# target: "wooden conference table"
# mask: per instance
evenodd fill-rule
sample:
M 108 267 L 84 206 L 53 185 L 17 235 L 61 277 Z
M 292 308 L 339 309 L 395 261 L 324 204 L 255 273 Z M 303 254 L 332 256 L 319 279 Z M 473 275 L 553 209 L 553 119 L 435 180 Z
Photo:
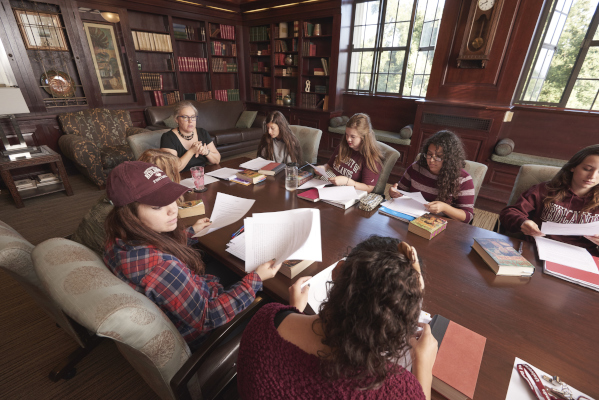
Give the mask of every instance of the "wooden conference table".
M 515 356 L 549 373 L 560 376 L 562 380 L 590 396 L 599 398 L 599 293 L 544 274 L 532 243 L 524 243 L 522 255 L 537 267 L 532 278 L 498 277 L 471 247 L 474 238 L 505 238 L 518 247 L 519 241 L 490 231 L 455 221 L 450 221 L 446 230 L 430 241 L 408 232 L 408 224 L 381 214 L 377 211 L 365 212 L 356 207 L 344 210 L 322 202 L 313 203 L 297 198 L 296 192 L 287 192 L 284 187 L 284 172 L 257 185 L 245 186 L 230 182 L 221 181 L 208 185 L 206 193 L 191 193 L 185 196 L 204 199 L 207 217 L 211 215 L 217 191 L 256 200 L 248 215 L 300 208 L 316 208 L 320 210 L 321 220 L 323 261 L 310 266 L 298 276 L 313 275 L 342 258 L 349 249 L 373 234 L 398 238 L 415 246 L 422 261 L 426 286 L 423 309 L 432 315 L 440 314 L 482 335 L 487 339 L 474 399 L 505 399 Z M 244 224 L 242 220 L 237 223 L 223 228 L 200 239 L 200 246 L 242 277 L 244 273 L 244 262 L 225 251 L 232 234 Z M 265 292 L 276 300 L 286 303 L 288 299 L 288 288 L 295 280 L 278 275 L 264 283 Z M 222 167 L 237 168 L 247 158 L 239 158 L 208 167 L 208 171 Z M 434 391 L 433 398 L 444 398 Z M 196 220 L 189 218 L 189 225 Z

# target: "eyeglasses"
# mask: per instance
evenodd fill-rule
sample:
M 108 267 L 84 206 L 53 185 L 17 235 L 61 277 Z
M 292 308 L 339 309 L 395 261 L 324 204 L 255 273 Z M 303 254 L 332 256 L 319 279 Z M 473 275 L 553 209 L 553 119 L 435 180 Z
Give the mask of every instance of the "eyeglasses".
M 443 158 L 435 155 L 426 154 L 425 157 L 427 160 L 431 160 L 431 159 L 436 162 L 442 162 L 443 160 Z
M 197 117 L 198 116 L 191 116 L 181 115 L 183 116 L 178 116 L 178 118 L 180 118 L 185 121 L 195 121 Z

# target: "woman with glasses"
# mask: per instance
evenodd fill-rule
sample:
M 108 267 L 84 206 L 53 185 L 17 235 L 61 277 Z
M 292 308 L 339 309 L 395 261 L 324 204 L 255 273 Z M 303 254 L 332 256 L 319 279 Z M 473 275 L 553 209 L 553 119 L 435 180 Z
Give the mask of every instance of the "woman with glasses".
M 179 171 L 188 171 L 191 167 L 198 166 L 204 166 L 209 163 L 216 164 L 220 163 L 221 156 L 214 144 L 210 135 L 205 129 L 196 127 L 197 114 L 197 110 L 191 102 L 187 101 L 177 103 L 173 115 L 178 125 L 177 127 L 163 134 L 161 138 L 161 149 L 179 157 Z
M 402 196 L 398 189 L 410 192 L 421 192 L 424 198 L 429 202 L 425 207 L 432 214 L 443 214 L 453 219 L 468 223 L 472 220 L 474 203 L 474 185 L 471 176 L 463 169 L 465 165 L 465 152 L 461 140 L 452 132 L 444 130 L 436 133 L 423 144 L 420 158 L 407 168 L 401 180 L 390 189 L 389 193 L 392 198 L 397 198 Z

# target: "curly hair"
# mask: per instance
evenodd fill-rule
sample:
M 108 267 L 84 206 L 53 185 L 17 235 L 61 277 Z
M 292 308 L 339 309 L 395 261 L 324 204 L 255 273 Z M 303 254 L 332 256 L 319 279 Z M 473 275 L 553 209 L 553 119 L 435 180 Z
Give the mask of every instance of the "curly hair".
M 582 163 L 588 156 L 595 155 L 599 155 L 599 145 L 591 145 L 577 152 L 561 169 L 556 175 L 547 185 L 549 192 L 543 201 L 545 207 L 553 202 L 558 202 L 563 200 L 572 184 L 573 172 L 572 170 Z M 595 185 L 591 190 L 592 196 L 592 201 L 590 201 L 585 205 L 581 211 L 588 211 L 598 206 L 599 204 L 599 185 Z
M 328 291 L 328 300 L 321 305 L 319 315 L 324 335 L 322 342 L 331 351 L 319 352 L 321 363 L 321 373 L 328 379 L 350 378 L 355 380 L 357 386 L 364 390 L 376 389 L 380 387 L 389 373 L 397 373 L 400 369 L 393 361 L 401 358 L 410 349 L 409 338 L 415 334 L 417 327 L 423 293 L 420 282 L 420 275 L 413 267 L 411 261 L 398 251 L 399 240 L 387 237 L 372 236 L 352 249 Z
M 366 161 L 366 167 L 372 171 L 378 173 L 379 171 L 379 166 L 382 165 L 382 156 L 376 144 L 376 140 L 370 118 L 367 114 L 361 113 L 357 113 L 350 118 L 346 124 L 346 128 L 356 129 L 361 139 L 361 143 L 359 152 L 363 155 Z M 335 166 L 346 162 L 350 159 L 353 150 L 349 146 L 346 140 L 342 140 L 339 146 L 339 152 L 334 162 Z
M 257 153 L 257 157 L 265 157 L 270 160 L 274 160 L 274 152 L 273 139 L 268 133 L 267 124 L 272 123 L 277 125 L 279 129 L 279 135 L 277 139 L 282 141 L 285 147 L 286 154 L 289 155 L 292 163 L 299 163 L 302 158 L 302 152 L 300 143 L 297 137 L 293 133 L 284 115 L 278 111 L 272 111 L 266 118 L 263 123 L 263 135 L 258 146 Z
M 465 167 L 465 160 L 466 156 L 463 144 L 456 134 L 447 130 L 443 130 L 436 133 L 424 142 L 421 149 L 421 156 L 418 162 L 420 166 L 430 171 L 425 156 L 431 144 L 443 149 L 443 163 L 438 176 L 437 183 L 438 193 L 437 200 L 450 203 L 450 197 L 457 198 L 459 193 L 460 185 L 461 170 Z

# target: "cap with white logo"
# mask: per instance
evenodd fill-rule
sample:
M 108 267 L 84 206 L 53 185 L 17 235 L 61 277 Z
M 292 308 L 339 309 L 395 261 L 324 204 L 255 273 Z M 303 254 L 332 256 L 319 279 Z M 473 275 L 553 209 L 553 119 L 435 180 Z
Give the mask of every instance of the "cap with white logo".
M 124 206 L 133 202 L 137 202 L 148 205 L 162 207 L 173 203 L 182 195 L 189 190 L 187 187 L 173 182 L 161 169 L 152 164 L 138 161 L 128 161 L 120 164 L 109 173 L 106 189 L 108 198 L 116 206 Z

